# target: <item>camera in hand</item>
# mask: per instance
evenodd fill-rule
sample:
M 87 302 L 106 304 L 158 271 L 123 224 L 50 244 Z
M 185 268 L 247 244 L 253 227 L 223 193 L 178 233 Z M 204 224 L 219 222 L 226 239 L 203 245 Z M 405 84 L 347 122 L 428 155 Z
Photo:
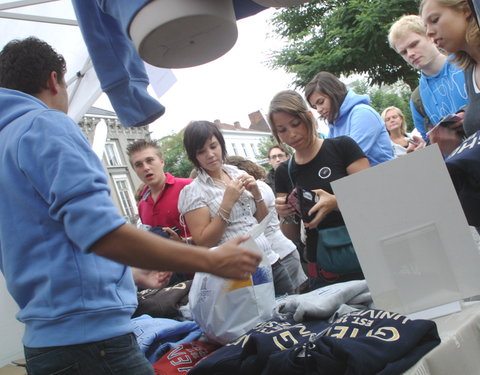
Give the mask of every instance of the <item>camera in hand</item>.
M 149 228 L 149 231 L 165 238 L 169 238 L 169 234 L 163 228 L 159 226 L 155 226 L 157 227 L 153 227 Z
M 289 203 L 293 206 L 296 211 L 297 215 L 301 217 L 304 222 L 309 222 L 313 219 L 315 215 L 308 215 L 308 211 L 316 204 L 318 200 L 318 196 L 313 192 L 309 190 L 297 187 L 287 196 L 287 203 Z
M 295 209 L 296 213 L 297 216 L 301 216 L 300 201 L 298 195 L 298 188 L 294 188 L 287 197 L 286 202 L 287 203 L 289 204 Z
M 300 189 L 300 200 L 301 216 L 303 221 L 306 222 L 310 222 L 315 216 L 315 214 L 311 215 L 308 215 L 308 213 L 313 206 L 318 202 L 318 196 L 313 192 L 309 190 L 304 189 Z

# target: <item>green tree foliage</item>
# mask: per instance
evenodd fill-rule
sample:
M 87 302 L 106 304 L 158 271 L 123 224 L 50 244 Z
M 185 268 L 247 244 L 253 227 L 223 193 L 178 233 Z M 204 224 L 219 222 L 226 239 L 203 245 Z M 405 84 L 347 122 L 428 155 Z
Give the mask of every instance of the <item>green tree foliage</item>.
M 285 8 L 276 12 L 273 19 L 274 33 L 288 41 L 288 45 L 279 51 L 273 52 L 269 65 L 275 68 L 280 67 L 296 75 L 294 83 L 297 87 L 304 87 L 319 71 L 328 71 L 336 75 L 366 74 L 371 84 L 391 84 L 403 79 L 412 89 L 417 85 L 418 73 L 408 66 L 396 52 L 389 47 L 387 37 L 389 28 L 394 21 L 404 14 L 418 14 L 418 0 L 317 0 L 298 7 Z
M 410 109 L 409 102 L 411 94 L 410 88 L 404 82 L 398 82 L 392 85 L 385 85 L 381 86 L 375 85 L 369 85 L 367 81 L 364 79 L 355 81 L 349 85 L 357 94 L 366 94 L 370 96 L 371 104 L 379 114 L 386 108 L 392 106 L 400 108 L 404 115 L 407 125 L 407 131 L 409 132 L 413 130 L 414 126 Z
M 161 138 L 158 142 L 162 149 L 165 163 L 164 170 L 177 177 L 181 177 L 185 178 L 190 176 L 189 175 L 194 166 L 189 160 L 184 149 L 183 142 L 183 132 L 182 132 Z

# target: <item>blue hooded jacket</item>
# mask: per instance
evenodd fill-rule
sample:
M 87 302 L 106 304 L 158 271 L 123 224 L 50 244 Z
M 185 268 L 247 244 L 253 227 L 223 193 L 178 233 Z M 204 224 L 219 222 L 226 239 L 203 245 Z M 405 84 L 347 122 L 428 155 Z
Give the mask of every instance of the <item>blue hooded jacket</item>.
M 329 138 L 345 135 L 350 137 L 357 142 L 357 143 L 367 156 L 371 167 L 394 158 L 393 151 L 390 138 L 386 129 L 384 122 L 380 116 L 370 105 L 369 96 L 356 94 L 352 90 L 348 90 L 347 94 L 340 108 L 339 113 L 333 124 L 329 122 Z
M 0 268 L 5 276 L 7 287 L 20 309 L 17 318 L 25 324 L 24 345 L 31 347 L 43 347 L 78 344 L 106 339 L 131 332 L 130 318 L 137 305 L 136 292 L 129 268 L 90 252 L 90 247 L 99 239 L 125 223 L 110 199 L 106 176 L 102 165 L 76 123 L 62 112 L 50 109 L 41 101 L 34 97 L 18 91 L 0 88 L 0 158 L 2 165 L 0 172 Z

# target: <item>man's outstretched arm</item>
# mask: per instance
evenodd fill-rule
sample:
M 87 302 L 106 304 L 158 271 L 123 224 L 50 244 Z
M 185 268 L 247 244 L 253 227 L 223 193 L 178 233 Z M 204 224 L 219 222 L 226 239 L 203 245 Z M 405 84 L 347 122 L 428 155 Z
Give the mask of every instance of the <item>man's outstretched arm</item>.
M 170 240 L 148 232 L 140 230 L 128 224 L 124 224 L 106 235 L 93 244 L 92 251 L 99 255 L 120 263 L 140 268 L 164 271 L 193 272 L 197 271 L 211 273 L 222 277 L 238 279 L 245 279 L 255 271 L 261 259 L 260 253 L 238 246 L 249 237 L 242 237 L 226 242 L 215 250 L 209 251 L 204 247 L 193 246 Z

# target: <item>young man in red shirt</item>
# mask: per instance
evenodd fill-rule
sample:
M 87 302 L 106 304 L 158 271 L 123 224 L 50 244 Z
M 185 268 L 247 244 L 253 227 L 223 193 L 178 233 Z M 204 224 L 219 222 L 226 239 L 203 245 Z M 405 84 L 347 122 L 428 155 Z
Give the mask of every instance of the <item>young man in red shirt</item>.
M 178 178 L 164 171 L 164 161 L 162 152 L 156 141 L 139 140 L 134 142 L 127 147 L 127 153 L 129 160 L 137 175 L 145 185 L 140 194 L 138 205 L 139 216 L 142 224 L 152 227 L 156 233 L 158 229 L 168 235 L 170 239 L 187 242 L 190 235 L 188 229 L 180 218 L 180 214 L 178 210 L 178 198 L 181 190 L 193 180 L 189 178 Z M 154 288 L 159 288 L 169 284 L 189 278 L 187 275 L 177 274 L 172 278 L 172 273 L 144 270 L 133 268 L 133 273 L 136 284 L 141 287 Z

